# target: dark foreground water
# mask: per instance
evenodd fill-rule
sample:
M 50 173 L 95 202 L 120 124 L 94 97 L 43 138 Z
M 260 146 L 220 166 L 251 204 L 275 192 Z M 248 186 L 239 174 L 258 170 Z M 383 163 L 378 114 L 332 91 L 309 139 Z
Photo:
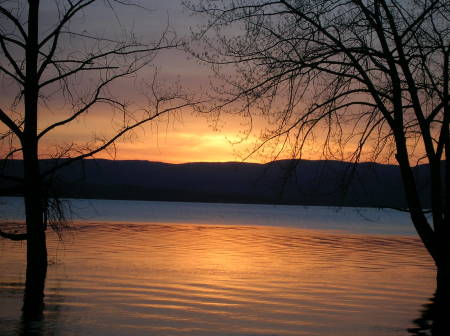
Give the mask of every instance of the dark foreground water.
M 110 212 L 106 213 L 100 202 L 94 212 L 74 224 L 61 242 L 52 234 L 49 238 L 49 267 L 46 286 L 44 320 L 31 327 L 36 335 L 273 335 L 421 335 L 420 328 L 424 329 L 426 306 L 434 291 L 434 270 L 431 260 L 416 237 L 409 234 L 379 234 L 369 227 L 389 224 L 389 213 L 377 213 L 377 222 L 367 217 L 369 210 L 363 215 L 359 211 L 346 209 L 339 211 L 322 208 L 290 208 L 286 210 L 298 214 L 297 224 L 289 224 L 278 212 L 283 213 L 283 207 L 256 208 L 250 205 L 192 205 L 181 203 L 109 203 Z M 25 271 L 25 244 L 0 240 L 0 335 L 22 334 L 21 309 Z M 157 222 L 139 220 L 111 222 L 111 213 L 127 213 L 131 207 L 167 211 L 165 217 L 160 213 Z M 311 229 L 311 217 L 318 223 L 321 217 L 328 223 L 317 224 L 320 229 Z M 266 222 L 270 213 L 281 220 L 279 224 Z M 261 215 L 254 215 L 253 226 L 250 219 L 253 212 L 263 214 L 266 221 L 260 225 Z M 205 223 L 205 214 L 210 214 L 212 224 Z M 343 217 L 348 219 L 350 229 L 346 230 Z M 196 225 L 192 206 L 198 211 Z M 172 219 L 185 216 L 186 222 Z M 236 224 L 240 216 L 244 224 Z

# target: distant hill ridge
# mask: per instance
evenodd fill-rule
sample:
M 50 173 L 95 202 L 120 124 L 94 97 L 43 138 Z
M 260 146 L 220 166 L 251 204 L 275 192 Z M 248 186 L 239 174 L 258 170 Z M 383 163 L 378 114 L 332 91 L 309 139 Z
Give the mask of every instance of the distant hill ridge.
M 356 164 L 338 161 L 281 160 L 265 164 L 234 162 L 169 164 L 160 162 L 92 159 L 81 161 L 62 168 L 53 179 L 56 193 L 61 197 L 173 201 L 258 203 L 349 206 L 404 207 L 405 203 L 398 166 L 368 162 Z M 429 196 L 428 165 L 421 165 L 413 169 L 425 203 Z M 20 160 L 10 160 L 3 170 L 5 175 L 22 176 L 22 164 Z M 0 178 L 0 193 L 4 195 L 21 194 L 12 183 Z M 49 169 L 62 160 L 49 159 L 40 161 L 43 171 Z

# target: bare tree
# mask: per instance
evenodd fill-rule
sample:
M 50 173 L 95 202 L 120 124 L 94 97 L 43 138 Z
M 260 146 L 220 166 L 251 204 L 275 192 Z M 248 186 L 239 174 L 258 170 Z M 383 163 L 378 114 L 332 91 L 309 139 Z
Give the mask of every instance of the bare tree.
M 124 0 L 70 0 L 64 1 L 14 0 L 1 0 L 0 5 L 0 79 L 2 86 L 0 106 L 0 151 L 3 168 L 11 158 L 21 158 L 23 162 L 23 176 L 2 176 L 2 181 L 10 180 L 19 185 L 24 195 L 26 222 L 26 233 L 0 232 L 3 238 L 27 241 L 27 264 L 24 312 L 38 311 L 42 301 L 47 265 L 46 230 L 48 224 L 56 224 L 65 218 L 60 202 L 49 197 L 51 178 L 61 167 L 112 148 L 118 139 L 147 123 L 191 104 L 177 87 L 165 89 L 158 85 L 155 77 L 148 84 L 147 103 L 139 108 L 119 96 L 118 91 L 128 90 L 138 72 L 146 71 L 159 51 L 178 47 L 180 43 L 167 28 L 151 43 L 144 43 L 121 25 L 119 11 L 138 5 Z M 88 124 L 93 113 L 101 114 L 106 122 L 100 130 L 94 126 L 91 139 L 52 143 L 48 138 L 60 129 L 68 130 L 68 126 L 81 120 Z M 99 10 L 98 6 L 103 6 L 103 11 L 109 11 L 118 27 L 113 29 L 109 25 L 105 33 L 94 35 L 87 27 L 91 22 L 84 22 L 89 10 Z M 66 159 L 43 171 L 39 160 L 48 156 Z M 117 82 L 126 83 L 117 90 Z
M 318 1 L 296 0 L 274 1 L 266 0 L 202 1 L 186 1 L 188 8 L 210 19 L 198 33 L 192 51 L 199 59 L 210 64 L 220 82 L 219 102 L 212 109 L 219 111 L 238 109 L 245 114 L 267 117 L 270 126 L 262 134 L 256 150 L 274 143 L 275 155 L 289 151 L 292 157 L 299 159 L 308 145 L 320 146 L 325 157 L 336 157 L 350 161 L 396 159 L 400 169 L 410 216 L 418 234 L 437 266 L 437 290 L 448 302 L 450 289 L 450 168 L 449 164 L 450 150 L 449 133 L 450 111 L 449 98 L 450 2 L 440 0 L 376 0 L 360 1 L 322 0 Z M 428 163 L 431 183 L 431 210 L 424 208 L 412 169 L 419 162 Z M 204 48 L 207 52 L 194 52 Z

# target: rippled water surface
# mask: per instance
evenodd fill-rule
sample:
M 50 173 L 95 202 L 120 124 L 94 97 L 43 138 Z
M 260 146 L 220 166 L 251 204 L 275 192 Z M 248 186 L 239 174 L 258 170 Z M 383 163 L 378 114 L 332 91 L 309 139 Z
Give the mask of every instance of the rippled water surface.
M 49 239 L 49 267 L 46 286 L 44 321 L 34 326 L 37 334 L 50 335 L 228 335 L 408 335 L 407 329 L 415 327 L 414 320 L 420 317 L 422 307 L 432 295 L 434 287 L 434 271 L 431 260 L 415 236 L 405 235 L 355 234 L 347 230 L 314 230 L 309 228 L 250 225 L 248 217 L 245 225 L 169 222 L 147 223 L 105 222 L 88 220 L 75 222 L 72 230 L 66 232 L 63 243 L 51 235 Z M 20 312 L 25 272 L 23 243 L 0 241 L 0 335 L 17 335 L 21 329 Z M 245 206 L 235 206 L 235 212 L 245 212 Z M 187 211 L 180 203 L 177 208 L 180 214 Z M 229 204 L 228 213 L 234 210 Z

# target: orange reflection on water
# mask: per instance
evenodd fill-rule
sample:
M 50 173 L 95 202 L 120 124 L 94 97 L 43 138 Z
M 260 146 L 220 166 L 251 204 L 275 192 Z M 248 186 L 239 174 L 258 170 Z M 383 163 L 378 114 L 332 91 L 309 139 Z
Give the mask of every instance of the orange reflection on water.
M 53 239 L 50 249 L 52 262 L 47 283 L 47 308 L 60 311 L 56 324 L 63 330 L 75 330 L 79 334 L 87 333 L 123 335 L 129 333 L 135 334 L 162 333 L 170 335 L 240 335 L 244 334 L 309 335 L 390 335 L 401 326 L 408 327 L 420 306 L 433 290 L 433 271 L 430 260 L 416 237 L 354 235 L 337 232 L 256 226 L 227 226 L 172 224 L 143 224 L 79 223 L 71 239 L 67 240 L 63 247 Z

